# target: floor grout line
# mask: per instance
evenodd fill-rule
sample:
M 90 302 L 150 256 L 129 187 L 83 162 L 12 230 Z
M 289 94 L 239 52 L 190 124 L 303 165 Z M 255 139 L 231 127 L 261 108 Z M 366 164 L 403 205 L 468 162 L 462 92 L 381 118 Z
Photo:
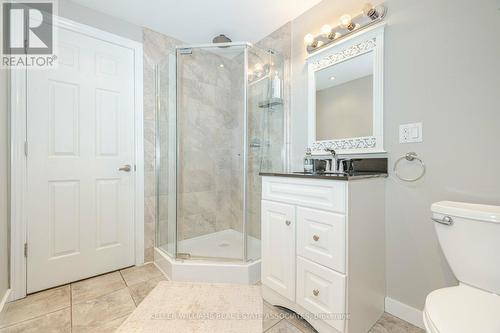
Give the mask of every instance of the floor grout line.
M 47 315 L 49 315 L 66 309 L 71 308 L 71 305 L 68 305 L 68 306 L 52 311 L 39 315 L 34 317 L 16 322 L 6 326 L 0 327 L 0 330 L 3 330 L 20 324 L 25 323 L 32 320 L 38 319 Z
M 285 319 L 282 319 L 278 320 L 275 324 L 271 325 L 268 329 L 265 329 L 267 330 L 262 333 L 264 333 L 269 331 L 274 327 L 280 323 L 280 322 L 284 320 Z
M 73 283 L 71 283 L 70 286 L 70 333 L 72 333 L 73 327 L 73 310 L 72 312 L 73 306 L 73 300 L 72 293 Z

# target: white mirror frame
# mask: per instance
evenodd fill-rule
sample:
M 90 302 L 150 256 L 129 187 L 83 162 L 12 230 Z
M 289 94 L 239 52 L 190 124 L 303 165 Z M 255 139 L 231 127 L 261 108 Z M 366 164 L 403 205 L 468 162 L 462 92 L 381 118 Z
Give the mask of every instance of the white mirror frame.
M 359 32 L 337 43 L 316 52 L 307 57 L 308 69 L 308 142 L 313 154 L 318 155 L 324 155 L 328 153 L 325 149 L 333 149 L 339 154 L 385 153 L 383 142 L 383 109 L 384 103 L 383 99 L 384 45 L 384 30 L 385 24 L 380 24 Z M 316 141 L 316 88 L 315 75 L 317 71 L 337 64 L 369 52 L 373 52 L 373 135 L 366 137 L 358 137 L 332 140 Z

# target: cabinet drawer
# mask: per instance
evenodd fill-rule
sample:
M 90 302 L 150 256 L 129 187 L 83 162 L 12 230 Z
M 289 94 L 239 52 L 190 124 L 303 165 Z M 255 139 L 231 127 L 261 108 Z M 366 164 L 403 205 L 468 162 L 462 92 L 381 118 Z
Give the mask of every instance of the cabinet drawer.
M 329 315 L 325 318 L 325 322 L 339 331 L 344 333 L 346 306 L 345 308 L 346 298 L 346 278 L 344 275 L 297 256 L 297 289 L 296 298 L 297 303 L 313 314 L 320 316 Z
M 262 198 L 268 200 L 277 201 L 309 207 L 316 208 L 343 213 L 346 211 L 346 182 L 342 181 L 314 179 L 275 177 L 263 177 L 262 192 Z
M 345 268 L 346 264 L 346 226 L 345 215 L 305 208 L 301 207 L 297 207 L 297 251 L 299 255 L 315 262 L 342 273 L 346 272 Z

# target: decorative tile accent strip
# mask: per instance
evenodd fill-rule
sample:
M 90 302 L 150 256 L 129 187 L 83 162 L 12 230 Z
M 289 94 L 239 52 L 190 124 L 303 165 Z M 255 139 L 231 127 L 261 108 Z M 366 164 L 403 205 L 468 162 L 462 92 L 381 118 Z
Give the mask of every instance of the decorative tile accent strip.
M 376 137 L 364 137 L 362 138 L 358 138 L 346 139 L 327 141 L 317 141 L 313 143 L 312 150 L 315 151 L 326 151 L 327 149 L 342 150 L 365 149 L 376 148 Z
M 371 38 L 373 39 L 366 40 L 359 43 L 351 46 L 345 49 L 340 52 L 328 55 L 321 59 L 317 60 L 312 63 L 313 69 L 317 71 L 321 69 L 335 64 L 346 60 L 353 57 L 366 53 L 375 48 L 376 44 L 376 38 Z

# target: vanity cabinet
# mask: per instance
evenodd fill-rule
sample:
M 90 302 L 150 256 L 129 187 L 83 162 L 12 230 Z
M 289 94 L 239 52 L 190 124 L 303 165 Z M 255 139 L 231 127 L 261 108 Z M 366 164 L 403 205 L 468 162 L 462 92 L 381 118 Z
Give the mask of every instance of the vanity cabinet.
M 384 186 L 382 178 L 342 180 L 265 176 L 262 180 L 262 273 L 263 297 L 269 303 L 291 309 L 302 316 L 321 333 L 326 332 L 356 333 L 368 331 L 384 312 L 385 288 Z

